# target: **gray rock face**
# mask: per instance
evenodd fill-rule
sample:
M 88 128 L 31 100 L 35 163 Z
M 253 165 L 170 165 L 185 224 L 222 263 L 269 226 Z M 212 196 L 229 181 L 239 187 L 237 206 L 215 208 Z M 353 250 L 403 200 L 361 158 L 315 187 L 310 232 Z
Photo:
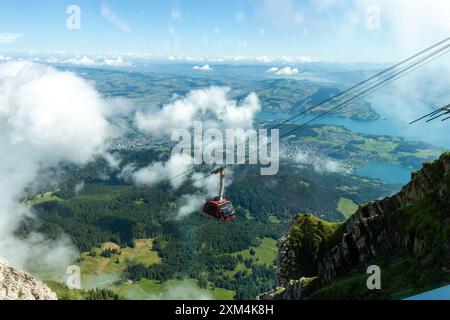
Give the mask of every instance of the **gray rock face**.
M 338 276 L 347 274 L 355 265 L 364 263 L 391 249 L 404 248 L 419 252 L 434 244 L 428 243 L 425 235 L 417 234 L 406 234 L 399 229 L 398 221 L 392 218 L 392 213 L 417 201 L 423 199 L 436 189 L 438 198 L 434 200 L 445 206 L 450 206 L 450 192 L 449 188 L 450 170 L 450 155 L 444 155 L 431 166 L 425 165 L 421 171 L 414 173 L 411 181 L 397 194 L 379 201 L 372 202 L 358 210 L 345 224 L 345 233 L 340 244 L 335 247 L 318 262 L 319 280 L 322 286 L 328 285 Z
M 276 265 L 278 266 L 277 271 L 278 282 L 280 286 L 287 286 L 290 280 L 289 277 L 284 274 L 282 266 L 288 263 L 289 263 L 289 259 L 288 254 L 289 250 L 288 241 L 290 235 L 289 234 L 284 236 L 277 242 L 278 252 L 278 253 L 276 261 Z
M 57 295 L 44 284 L 25 272 L 9 266 L 7 262 L 1 259 L 0 260 L 0 300 L 57 300 Z

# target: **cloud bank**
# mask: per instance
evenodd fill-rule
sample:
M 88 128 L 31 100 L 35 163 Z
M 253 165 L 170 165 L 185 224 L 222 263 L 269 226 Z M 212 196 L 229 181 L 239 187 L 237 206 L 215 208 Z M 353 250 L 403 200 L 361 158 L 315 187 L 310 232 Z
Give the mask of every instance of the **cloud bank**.
M 185 97 L 175 100 L 159 109 L 136 113 L 135 124 L 138 129 L 153 136 L 162 136 L 166 135 L 170 136 L 174 130 L 181 129 L 188 129 L 192 128 L 194 120 L 198 119 L 199 115 L 212 114 L 213 118 L 208 124 L 218 128 L 223 127 L 233 129 L 245 129 L 252 128 L 255 115 L 261 110 L 260 102 L 256 94 L 252 93 L 239 102 L 228 97 L 230 89 L 226 87 L 212 87 L 190 91 Z
M 272 73 L 281 76 L 293 76 L 298 74 L 299 72 L 298 68 L 287 67 L 281 68 L 275 67 L 271 67 L 265 72 L 270 73 Z
M 193 70 L 204 71 L 210 71 L 214 70 L 209 66 L 211 65 L 206 65 L 208 64 L 201 66 L 195 66 L 194 65 Z
M 134 65 L 129 61 L 124 60 L 121 56 L 115 57 L 98 57 L 80 56 L 75 57 L 64 60 L 56 62 L 58 63 L 77 65 L 81 66 L 94 67 L 92 66 L 99 67 L 97 66 L 117 68 L 124 67 L 133 67 Z
M 81 165 L 85 164 L 97 156 L 105 155 L 106 141 L 113 131 L 106 117 L 106 103 L 95 90 L 84 80 L 72 73 L 59 71 L 53 68 L 29 62 L 12 61 L 0 64 L 0 147 L 3 155 L 0 159 L 0 229 L 0 254 L 12 263 L 23 267 L 32 258 L 35 265 L 43 264 L 52 266 L 65 265 L 77 255 L 66 238 L 55 242 L 45 240 L 42 235 L 34 234 L 28 239 L 23 240 L 16 237 L 13 233 L 25 217 L 33 217 L 33 211 L 22 202 L 24 189 L 31 184 L 37 185 L 44 178 L 39 175 L 40 170 L 55 167 L 62 161 Z

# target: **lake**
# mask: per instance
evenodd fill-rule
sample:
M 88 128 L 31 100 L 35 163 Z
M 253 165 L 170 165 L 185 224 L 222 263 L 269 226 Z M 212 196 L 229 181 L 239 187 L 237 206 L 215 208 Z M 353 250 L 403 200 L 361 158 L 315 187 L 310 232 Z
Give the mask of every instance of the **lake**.
M 377 179 L 388 183 L 397 184 L 401 184 L 403 185 L 409 182 L 411 178 L 411 174 L 414 170 L 399 165 L 395 165 L 384 163 L 370 161 L 366 166 L 357 169 L 352 173 L 357 176 L 366 177 L 373 179 Z
M 401 184 L 403 185 L 410 181 L 411 174 L 414 170 L 410 168 L 399 165 L 396 165 L 380 162 L 371 161 L 363 167 L 356 169 L 353 173 L 354 175 L 373 179 L 377 179 L 387 183 L 397 184 Z M 315 123 L 321 124 L 341 125 L 354 132 L 371 135 L 385 135 L 381 120 L 373 121 L 358 121 L 349 119 L 333 118 L 324 118 Z M 256 117 L 260 120 L 279 120 L 288 118 L 290 116 L 285 114 L 262 112 Z M 300 118 L 302 123 L 314 118 L 314 116 L 305 116 Z
M 377 111 L 381 117 L 379 120 L 371 121 L 364 121 L 333 117 L 325 117 L 312 124 L 322 124 L 339 125 L 345 127 L 353 132 L 360 133 L 367 135 L 384 135 L 402 137 L 408 140 L 425 142 L 433 145 L 450 149 L 450 119 L 447 123 L 439 120 L 428 123 L 424 122 L 420 122 L 410 125 L 409 123 L 421 116 L 431 112 L 431 108 L 413 101 L 397 98 L 387 95 L 377 95 L 376 97 L 369 100 L 372 104 L 373 109 Z M 258 113 L 257 119 L 262 120 L 278 120 L 287 119 L 295 115 L 293 114 L 265 112 Z M 294 120 L 300 124 L 314 119 L 317 116 L 311 115 L 306 116 L 304 115 Z
M 354 132 L 369 135 L 384 135 L 401 137 L 407 140 L 424 142 L 445 148 L 450 149 L 450 122 L 435 121 L 429 123 L 421 122 L 410 126 L 409 122 L 431 111 L 429 107 L 419 104 L 416 102 L 398 98 L 393 98 L 389 95 L 378 95 L 370 100 L 372 106 L 381 116 L 380 120 L 370 121 L 364 121 L 333 117 L 325 117 L 312 124 L 326 124 L 343 126 Z M 411 173 L 415 170 L 402 166 L 376 162 L 370 162 L 365 166 L 354 171 L 354 175 L 361 176 L 381 180 L 388 183 L 400 184 L 404 184 L 410 181 Z M 281 120 L 291 118 L 294 114 L 266 112 L 260 112 L 257 117 L 258 120 Z M 313 115 L 302 116 L 295 120 L 299 124 L 307 122 L 317 117 Z

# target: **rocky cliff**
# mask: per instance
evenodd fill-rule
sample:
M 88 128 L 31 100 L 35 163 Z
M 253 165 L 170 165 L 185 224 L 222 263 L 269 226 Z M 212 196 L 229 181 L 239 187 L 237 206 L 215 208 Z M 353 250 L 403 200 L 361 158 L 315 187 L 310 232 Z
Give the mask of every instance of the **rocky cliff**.
M 30 275 L 15 268 L 9 266 L 6 261 L 0 259 L 0 300 L 57 300 L 56 294 L 50 290 L 47 286 Z
M 311 215 L 300 215 L 295 217 L 290 232 L 279 241 L 279 255 L 278 259 L 280 288 L 260 297 L 265 299 L 342 298 L 354 298 L 358 299 L 375 298 L 401 298 L 437 286 L 450 283 L 450 154 L 446 153 L 434 162 L 426 163 L 421 170 L 412 175 L 412 180 L 396 195 L 362 206 L 349 220 L 342 224 L 331 224 L 320 220 Z M 384 289 L 377 291 L 368 290 L 366 284 L 366 267 L 373 264 L 379 265 L 382 271 Z

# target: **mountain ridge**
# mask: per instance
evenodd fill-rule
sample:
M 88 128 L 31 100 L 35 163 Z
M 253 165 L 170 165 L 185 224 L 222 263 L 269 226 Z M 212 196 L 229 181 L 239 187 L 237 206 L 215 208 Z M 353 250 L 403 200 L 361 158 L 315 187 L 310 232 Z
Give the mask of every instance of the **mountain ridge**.
M 331 225 L 311 215 L 299 215 L 294 218 L 290 232 L 279 241 L 278 274 L 280 287 L 274 291 L 261 295 L 259 299 L 338 299 L 353 298 L 357 299 L 400 298 L 445 284 L 450 282 L 450 153 L 444 153 L 438 160 L 425 163 L 422 169 L 412 174 L 412 179 L 399 193 L 381 200 L 371 202 L 361 207 L 345 223 Z M 379 292 L 367 290 L 366 281 L 369 275 L 365 274 L 367 266 L 377 263 L 381 265 L 382 272 L 389 281 L 384 281 L 385 288 Z

